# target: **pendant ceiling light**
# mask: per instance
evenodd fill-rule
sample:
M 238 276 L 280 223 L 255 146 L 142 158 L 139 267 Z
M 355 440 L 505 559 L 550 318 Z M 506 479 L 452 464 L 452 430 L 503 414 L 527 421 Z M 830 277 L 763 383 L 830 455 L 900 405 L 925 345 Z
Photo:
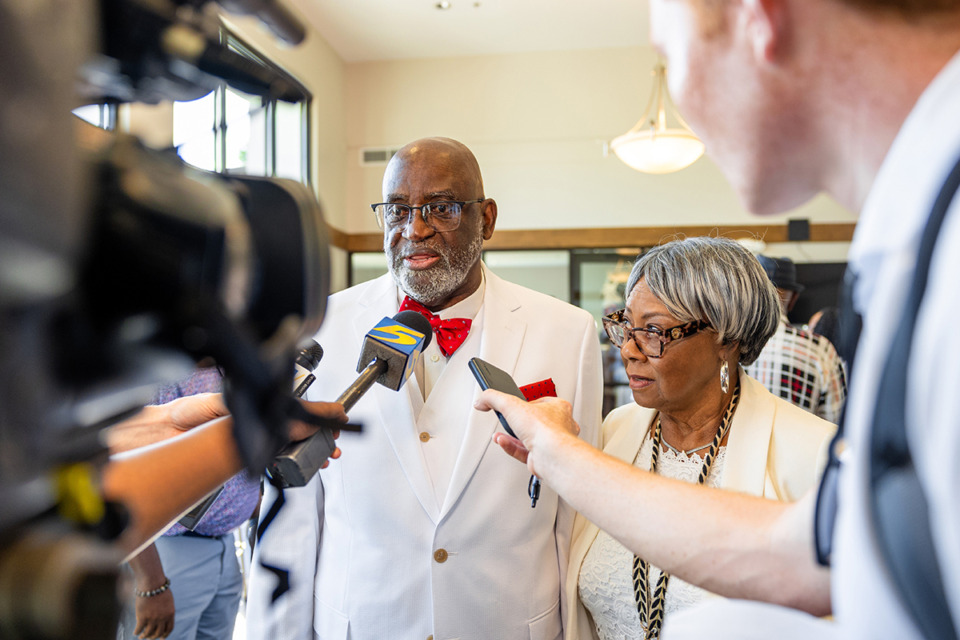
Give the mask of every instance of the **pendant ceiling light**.
M 610 147 L 622 161 L 632 168 L 646 173 L 662 174 L 674 172 L 693 164 L 705 151 L 704 144 L 696 137 L 676 110 L 669 96 L 666 83 L 666 68 L 659 58 L 654 68 L 655 79 L 651 97 L 643 116 L 631 130 L 611 141 Z

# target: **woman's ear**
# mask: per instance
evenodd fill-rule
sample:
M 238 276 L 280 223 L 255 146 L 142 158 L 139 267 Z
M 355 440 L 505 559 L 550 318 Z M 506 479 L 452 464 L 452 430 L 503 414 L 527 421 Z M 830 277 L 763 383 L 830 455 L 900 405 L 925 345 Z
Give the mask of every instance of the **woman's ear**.
M 735 366 L 739 363 L 740 357 L 740 341 L 734 341 L 721 345 L 719 352 L 720 360 L 730 362 Z

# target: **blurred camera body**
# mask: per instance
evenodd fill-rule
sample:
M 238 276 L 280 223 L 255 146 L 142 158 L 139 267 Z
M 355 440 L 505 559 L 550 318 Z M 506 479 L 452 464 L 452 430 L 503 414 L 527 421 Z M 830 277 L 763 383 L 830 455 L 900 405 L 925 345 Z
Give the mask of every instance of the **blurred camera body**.
M 185 375 L 200 358 L 213 358 L 226 374 L 226 400 L 234 416 L 237 442 L 250 468 L 262 468 L 282 443 L 297 347 L 320 327 L 328 291 L 329 268 L 325 226 L 318 203 L 308 187 L 290 180 L 212 174 L 188 167 L 173 152 L 150 149 L 131 136 L 102 132 L 79 122 L 70 110 L 88 101 L 197 97 L 210 91 L 224 75 L 270 97 L 282 97 L 283 85 L 217 49 L 199 0 L 83 0 L 55 1 L 0 0 L 0 51 L 8 62 L 0 68 L 0 339 L 0 638 L 102 638 L 103 619 L 115 619 L 116 555 L 108 540 L 122 529 L 122 510 L 97 509 L 96 470 L 106 459 L 101 430 L 142 407 L 158 384 Z M 273 1 L 232 1 L 230 6 L 281 25 L 288 39 L 298 25 Z

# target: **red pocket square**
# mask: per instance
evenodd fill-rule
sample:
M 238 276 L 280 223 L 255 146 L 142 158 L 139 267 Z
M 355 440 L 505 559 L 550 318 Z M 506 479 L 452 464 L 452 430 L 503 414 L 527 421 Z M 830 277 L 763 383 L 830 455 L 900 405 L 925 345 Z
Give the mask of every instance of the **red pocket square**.
M 520 387 L 520 390 L 528 402 L 542 397 L 557 397 L 556 388 L 552 378 L 548 378 L 544 380 Z

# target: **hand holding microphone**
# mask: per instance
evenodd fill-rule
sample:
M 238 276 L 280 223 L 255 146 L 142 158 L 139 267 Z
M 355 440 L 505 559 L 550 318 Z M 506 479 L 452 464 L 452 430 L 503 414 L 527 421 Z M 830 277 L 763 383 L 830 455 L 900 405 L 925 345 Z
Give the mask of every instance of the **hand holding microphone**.
M 349 411 L 375 382 L 397 391 L 412 374 L 417 360 L 432 338 L 432 330 L 428 320 L 415 311 L 403 311 L 390 318 L 384 318 L 365 336 L 357 368 L 359 376 L 340 396 L 336 401 L 343 405 L 345 411 Z M 267 474 L 285 488 L 304 486 L 321 467 L 323 463 L 335 450 L 335 443 L 329 430 L 322 429 L 314 435 L 304 440 L 290 444 L 281 451 L 268 466 Z M 309 373 L 299 385 L 305 391 L 312 381 Z
M 295 373 L 293 382 L 294 390 L 292 395 L 296 398 L 301 398 L 316 379 L 314 372 L 323 356 L 323 348 L 315 341 L 311 340 L 309 345 L 302 350 L 298 355 L 295 362 Z M 299 423 L 292 423 L 288 436 L 292 442 L 298 442 L 306 439 L 318 433 L 315 427 Z M 328 407 L 321 407 L 321 405 L 333 405 L 337 403 L 309 403 L 316 409 L 320 408 L 320 414 L 326 414 L 330 411 Z M 336 450 L 334 438 L 323 437 L 327 444 Z M 337 420 L 336 416 L 326 415 L 327 419 Z M 330 427 L 325 427 L 324 429 L 330 436 Z M 331 454 L 326 457 L 336 457 Z M 344 425 L 345 429 L 350 425 Z
M 295 360 L 294 389 L 294 396 L 300 398 L 315 379 L 313 373 L 323 356 L 323 349 L 317 342 L 311 340 L 309 345 L 300 351 Z M 223 486 L 210 493 L 210 494 L 180 518 L 179 523 L 192 532 L 222 492 Z M 333 454 L 335 447 L 332 435 L 328 429 L 320 429 L 328 438 L 331 449 L 327 457 Z M 226 408 L 220 399 L 219 404 L 212 405 L 215 409 L 219 406 L 223 408 L 222 415 L 226 415 Z M 207 408 L 198 406 L 197 410 Z M 185 408 L 185 410 L 194 408 L 190 406 Z

